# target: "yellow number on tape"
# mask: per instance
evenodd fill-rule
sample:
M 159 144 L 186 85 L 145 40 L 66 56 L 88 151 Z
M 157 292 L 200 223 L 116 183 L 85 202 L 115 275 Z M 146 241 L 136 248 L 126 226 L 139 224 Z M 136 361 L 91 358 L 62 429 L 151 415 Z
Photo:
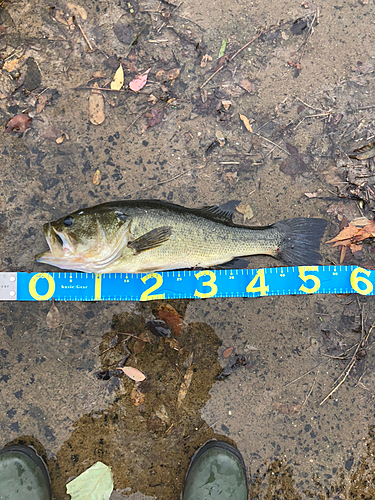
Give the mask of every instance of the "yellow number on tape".
M 320 287 L 320 280 L 317 276 L 310 274 L 305 274 L 306 271 L 317 271 L 319 270 L 318 266 L 299 266 L 299 277 L 302 281 L 307 282 L 308 280 L 312 280 L 314 284 L 311 288 L 309 288 L 304 285 L 303 285 L 298 289 L 301 291 L 307 293 L 314 293 L 318 291 Z
M 39 301 L 48 300 L 53 296 L 55 289 L 55 284 L 54 280 L 52 276 L 46 273 L 38 273 L 31 278 L 29 284 L 29 293 L 34 299 Z M 44 295 L 40 295 L 36 290 L 36 285 L 39 279 L 43 278 L 46 279 L 48 283 L 48 290 Z
M 152 278 L 156 278 L 156 283 L 150 287 L 150 288 L 143 292 L 140 298 L 140 301 L 148 301 L 153 300 L 164 299 L 165 297 L 165 293 L 161 294 L 150 295 L 150 293 L 156 290 L 161 287 L 163 283 L 163 276 L 157 273 L 151 273 L 147 275 L 141 278 L 141 279 L 144 284 L 148 280 Z
M 207 298 L 212 297 L 217 293 L 218 289 L 216 283 L 215 285 L 216 277 L 216 276 L 214 272 L 210 271 L 201 271 L 194 275 L 198 280 L 203 276 L 208 276 L 211 278 L 207 281 L 202 282 L 202 285 L 210 287 L 211 291 L 206 293 L 202 293 L 197 290 L 195 290 L 194 296 L 195 296 L 199 298 Z
M 251 281 L 246 288 L 246 292 L 250 293 L 250 292 L 254 293 L 259 292 L 261 296 L 266 296 L 269 291 L 269 286 L 266 286 L 265 281 L 265 274 L 264 269 L 259 269 L 252 280 Z M 258 280 L 259 280 L 259 286 L 255 286 Z
M 358 276 L 359 273 L 362 273 L 369 277 L 371 273 L 369 270 L 357 267 L 351 274 L 350 281 L 350 282 L 353 289 L 358 293 L 362 295 L 366 295 L 370 294 L 373 290 L 373 284 L 367 279 L 361 276 Z M 361 289 L 358 285 L 359 281 L 360 282 L 365 284 L 365 288 Z

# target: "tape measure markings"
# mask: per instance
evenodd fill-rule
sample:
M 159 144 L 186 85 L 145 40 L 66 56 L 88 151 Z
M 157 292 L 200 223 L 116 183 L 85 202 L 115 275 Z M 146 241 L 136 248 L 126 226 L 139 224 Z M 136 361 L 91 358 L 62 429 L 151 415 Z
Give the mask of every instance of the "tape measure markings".
M 315 266 L 283 267 L 260 269 L 168 271 L 140 274 L 131 274 L 121 273 L 97 275 L 73 272 L 41 273 L 0 273 L 0 300 L 39 301 L 51 300 L 92 301 L 98 300 L 111 301 L 142 301 L 162 299 L 226 297 L 249 297 L 287 295 L 358 293 L 362 295 L 374 295 L 375 272 L 355 266 Z

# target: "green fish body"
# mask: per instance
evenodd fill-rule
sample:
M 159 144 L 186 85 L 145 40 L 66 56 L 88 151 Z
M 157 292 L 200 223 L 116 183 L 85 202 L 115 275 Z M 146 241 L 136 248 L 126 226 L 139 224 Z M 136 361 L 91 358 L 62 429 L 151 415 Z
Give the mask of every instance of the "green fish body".
M 158 200 L 131 200 L 107 203 L 77 211 L 56 221 L 44 225 L 44 231 L 50 250 L 36 257 L 38 262 L 50 264 L 66 270 L 98 273 L 134 273 L 193 268 L 209 268 L 221 265 L 237 258 L 258 254 L 263 254 L 278 258 L 288 264 L 297 265 L 312 265 L 320 262 L 319 245 L 327 223 L 324 219 L 302 218 L 290 219 L 263 227 L 252 227 L 234 224 L 232 220 L 232 211 L 228 206 L 193 209 Z

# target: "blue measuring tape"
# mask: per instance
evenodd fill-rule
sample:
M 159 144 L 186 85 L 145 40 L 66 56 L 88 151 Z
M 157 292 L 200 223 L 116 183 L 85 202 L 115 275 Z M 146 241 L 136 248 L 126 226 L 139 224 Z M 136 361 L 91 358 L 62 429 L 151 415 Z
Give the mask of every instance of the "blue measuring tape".
M 211 270 L 167 271 L 144 274 L 106 274 L 100 275 L 70 272 L 44 273 L 0 273 L 0 300 L 35 301 L 47 301 L 53 298 L 58 301 L 145 301 L 163 299 L 190 299 L 218 297 L 249 297 L 309 294 L 344 294 L 357 293 L 363 295 L 374 295 L 375 272 L 355 266 L 301 266 L 297 267 L 283 267 L 259 269 Z

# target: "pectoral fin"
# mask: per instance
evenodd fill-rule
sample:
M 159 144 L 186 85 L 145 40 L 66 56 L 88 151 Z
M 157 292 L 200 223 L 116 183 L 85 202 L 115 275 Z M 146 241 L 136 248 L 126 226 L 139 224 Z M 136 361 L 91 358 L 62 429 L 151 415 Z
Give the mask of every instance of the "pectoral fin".
M 161 245 L 168 240 L 171 235 L 172 231 L 172 227 L 160 227 L 152 230 L 129 243 L 128 242 L 128 246 L 134 250 L 136 255 L 140 253 L 140 252 L 155 248 Z

